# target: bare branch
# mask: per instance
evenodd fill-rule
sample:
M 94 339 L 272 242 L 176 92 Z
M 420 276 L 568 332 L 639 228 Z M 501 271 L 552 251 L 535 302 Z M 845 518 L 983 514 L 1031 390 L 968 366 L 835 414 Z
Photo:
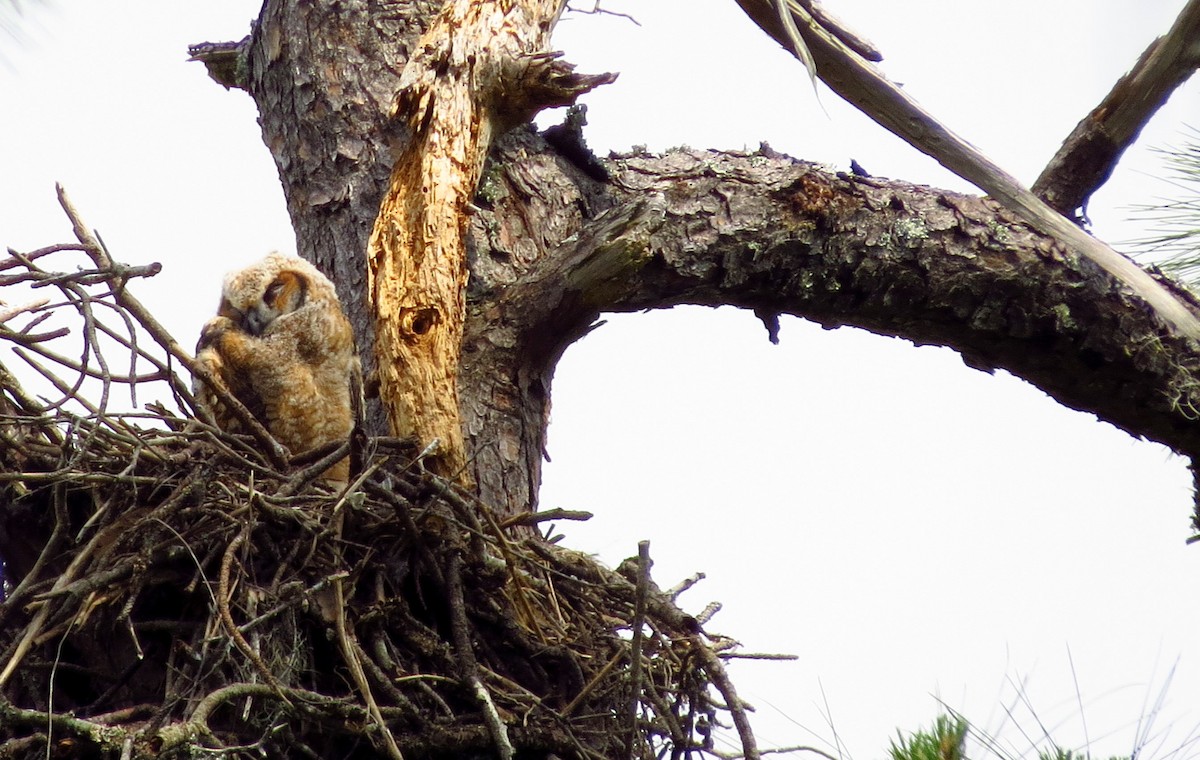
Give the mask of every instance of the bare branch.
M 1200 0 L 1190 0 L 1181 12 L 1167 34 L 1153 41 L 1126 75 L 1121 78 L 1095 109 L 1078 124 L 1032 186 L 1032 191 L 1061 213 L 1080 221 L 1090 196 L 1106 182 L 1124 152 L 1138 137 L 1143 127 L 1178 87 L 1190 78 L 1200 64 Z
M 802 35 L 815 60 L 819 77 L 843 98 L 914 147 L 994 197 L 1031 226 L 1062 241 L 1118 279 L 1141 298 L 1176 332 L 1193 340 L 1200 340 L 1200 321 L 1194 312 L 1137 265 L 1091 236 L 1043 202 L 965 140 L 951 131 L 817 21 L 798 0 L 738 0 L 739 5 L 769 36 L 790 49 L 790 35 L 776 13 L 775 2 L 787 2 Z
M 145 328 L 164 349 L 188 369 L 192 374 L 208 384 L 221 401 L 263 448 L 264 452 L 275 467 L 282 469 L 286 467 L 287 456 L 283 448 L 253 416 L 240 401 L 222 389 L 203 367 L 196 364 L 193 358 L 140 302 L 120 282 L 114 290 L 116 301 Z M 117 272 L 119 271 L 101 242 L 84 223 L 61 186 L 57 186 L 59 201 L 71 221 L 76 235 L 86 252 L 101 270 Z
M 1200 358 L 1188 341 L 1173 337 L 1115 279 L 1060 247 L 1056 240 L 1036 232 L 988 200 L 908 184 L 832 174 L 767 150 L 748 154 L 680 150 L 661 156 L 626 156 L 607 163 L 612 179 L 605 212 L 582 228 L 556 255 L 539 261 L 501 297 L 504 314 L 527 333 L 528 351 L 555 361 L 561 350 L 596 321 L 601 311 L 634 311 L 680 304 L 729 305 L 800 316 L 827 326 L 849 324 L 916 342 L 954 347 L 969 365 L 986 370 L 1003 368 L 1033 383 L 1069 407 L 1090 411 L 1135 435 L 1151 438 L 1192 456 L 1200 455 L 1200 432 L 1188 417 L 1200 403 Z M 1172 296 L 1196 305 L 1189 292 L 1176 288 Z M 545 324 L 557 326 L 549 345 Z

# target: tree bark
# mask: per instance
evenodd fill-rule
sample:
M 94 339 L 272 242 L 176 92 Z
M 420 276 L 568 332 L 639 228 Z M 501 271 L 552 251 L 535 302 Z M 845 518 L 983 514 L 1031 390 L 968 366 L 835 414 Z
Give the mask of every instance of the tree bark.
M 526 61 L 537 76 L 499 77 L 522 88 L 488 104 L 459 101 L 461 83 L 435 81 L 455 66 L 438 47 L 453 31 L 417 44 L 436 9 L 420 2 L 268 0 L 249 40 L 197 50 L 197 59 L 221 62 L 220 77 L 254 95 L 297 229 L 299 250 L 335 276 L 354 321 L 363 358 L 397 361 L 373 339 L 410 308 L 436 307 L 440 325 L 455 323 L 437 358 L 449 373 L 415 373 L 434 398 L 410 405 L 415 415 L 444 402 L 448 409 L 424 434 L 460 438 L 458 485 L 429 473 L 406 442 L 376 439 L 363 476 L 337 494 L 315 483 L 330 462 L 272 457 L 191 417 L 162 416 L 165 428 L 142 428 L 106 411 L 110 385 L 165 381 L 181 403 L 191 396 L 166 361 L 137 347 L 135 321 L 169 357 L 191 361 L 123 288 L 135 269 L 118 266 L 63 198 L 79 243 L 14 254 L 10 266 L 57 288 L 85 325 L 85 359 L 53 359 L 79 375 L 76 384 L 42 373 L 89 413 L 81 416 L 33 399 L 0 366 L 0 404 L 19 421 L 0 431 L 0 551 L 16 584 L 0 612 L 0 737 L 7 750 L 114 756 L 176 754 L 203 745 L 322 756 L 377 756 L 534 757 L 629 754 L 631 731 L 646 754 L 697 750 L 724 711 L 740 733 L 745 758 L 760 756 L 718 654 L 721 641 L 649 583 L 649 557 L 613 572 L 578 554 L 504 528 L 460 487 L 466 482 L 503 517 L 536 508 L 554 369 L 564 350 L 604 313 L 691 304 L 753 308 L 774 339 L 780 313 L 953 347 L 980 369 L 1007 368 L 1069 404 L 1194 457 L 1200 453 L 1200 355 L 1112 274 L 988 200 L 902 183 L 831 173 L 763 147 L 752 153 L 683 150 L 595 159 L 583 144 L 579 110 L 548 138 L 522 126 L 490 139 L 546 102 L 565 101 L 594 82 L 523 42 L 503 61 Z M 439 261 L 449 288 L 408 301 L 416 257 Z M 99 352 L 102 333 L 155 369 L 116 376 Z M 36 271 L 35 257 L 81 249 L 96 269 L 67 273 Z M 491 9 L 541 8 L 525 21 L 534 40 L 548 32 L 554 4 L 498 0 Z M 368 266 L 376 286 L 404 290 L 399 307 L 374 320 Z M 411 368 L 388 365 L 383 394 L 391 404 Z M 93 406 L 76 394 L 86 375 L 102 380 L 101 402 Z M 426 119 L 393 121 L 389 111 L 396 95 Z M 1195 311 L 1194 297 L 1162 281 L 1171 298 Z M 111 305 L 127 334 L 95 318 Z M 9 332 L 26 348 L 54 336 Z M 665 664 L 654 678 L 639 677 L 644 660 Z M 429 96 L 453 106 L 441 116 L 428 110 Z M 465 30 L 472 6 L 450 5 Z M 419 48 L 424 68 L 412 69 L 406 53 Z
M 1190 78 L 1200 64 L 1200 0 L 1192 0 L 1182 11 L 1167 34 L 1154 40 L 1126 75 L 1119 80 L 1096 108 L 1078 124 L 1032 186 L 1032 191 L 1061 213 L 1083 223 L 1088 200 L 1108 179 L 1126 149 L 1136 140 L 1145 124 L 1164 105 L 1175 90 Z
M 767 321 L 784 312 L 829 326 L 852 325 L 925 344 L 947 345 L 959 351 L 969 365 L 988 371 L 1001 367 L 1035 384 L 1069 407 L 1091 412 L 1133 434 L 1159 441 L 1191 457 L 1200 452 L 1200 429 L 1195 423 L 1198 356 L 1187 340 L 1166 335 L 1145 305 L 1096 265 L 1022 223 L 993 201 L 920 186 L 833 174 L 766 149 L 750 154 L 679 150 L 663 156 L 627 155 L 606 162 L 612 180 L 602 184 L 567 166 L 576 193 L 537 135 L 511 134 L 497 152 L 502 200 L 476 224 L 480 249 L 513 260 L 531 260 L 522 272 L 488 273 L 480 256 L 473 275 L 479 294 L 469 310 L 466 378 L 487 368 L 494 375 L 464 391 L 481 484 L 491 472 L 510 473 L 519 462 L 537 469 L 554 365 L 564 349 L 604 311 L 632 311 L 683 304 L 734 305 L 754 310 Z M 524 411 L 518 422 L 508 409 L 483 402 L 499 388 Z M 1196 306 L 1192 294 L 1164 282 L 1180 298 Z M 539 258 L 538 246 L 554 251 Z
M 1200 342 L 1200 322 L 1195 313 L 1159 285 L 1136 264 L 1081 229 L 1033 193 L 919 105 L 903 89 L 885 77 L 839 38 L 842 30 L 828 30 L 797 0 L 736 0 L 749 17 L 772 38 L 804 60 L 810 71 L 869 117 L 939 163 L 997 199 L 1029 225 L 1064 242 L 1106 270 L 1142 298 L 1176 332 Z
M 683 303 L 739 305 L 765 315 L 796 314 L 830 326 L 849 324 L 911 340 L 952 346 L 974 367 L 1009 369 L 1065 403 L 1192 456 L 1200 450 L 1193 414 L 1198 357 L 1187 342 L 1162 328 L 1145 304 L 1109 274 L 985 200 L 911 185 L 834 175 L 764 149 L 756 154 L 690 152 L 615 157 L 601 167 L 577 149 L 557 149 L 523 127 L 502 138 L 479 182 L 466 245 L 468 271 L 457 395 L 464 459 L 479 496 L 508 514 L 535 508 L 554 367 L 566 346 L 583 334 L 600 312 L 664 307 Z M 332 5 L 273 0 L 267 3 L 248 46 L 249 91 L 259 105 L 265 141 L 275 157 L 296 229 L 299 252 L 331 273 L 350 312 L 365 363 L 372 367 L 375 333 L 367 295 L 366 250 L 395 157 L 411 156 L 413 129 L 388 117 L 407 55 L 432 17 L 438 3 L 349 0 Z M 1194 311 L 1191 295 L 1162 283 Z
M 395 115 L 407 121 L 412 137 L 397 159 L 368 246 L 368 292 L 376 327 L 376 354 L 381 396 L 394 433 L 439 442 L 436 463 L 445 473 L 469 483 L 460 419 L 457 383 L 465 310 L 468 219 L 484 161 L 495 137 L 548 105 L 570 104 L 578 94 L 612 79 L 611 75 L 579 77 L 549 52 L 549 36 L 564 4 L 559 0 L 522 0 L 502 3 L 455 0 L 448 3 L 418 44 L 401 77 Z

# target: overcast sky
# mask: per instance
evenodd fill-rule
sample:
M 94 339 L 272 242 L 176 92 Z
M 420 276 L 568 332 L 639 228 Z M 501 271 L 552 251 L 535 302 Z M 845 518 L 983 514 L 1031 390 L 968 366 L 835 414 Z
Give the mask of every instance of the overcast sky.
M 1007 722 L 1003 708 L 1023 693 L 1057 742 L 1101 756 L 1129 753 L 1145 732 L 1145 758 L 1170 756 L 1200 728 L 1200 546 L 1187 548 L 1191 477 L 1169 451 L 1059 406 L 1019 379 L 971 371 L 951 351 L 785 319 L 779 347 L 751 315 L 730 310 L 681 309 L 613 318 L 568 352 L 557 374 L 543 505 L 593 510 L 591 523 L 566 526 L 568 544 L 616 563 L 649 538 L 660 586 L 702 570 L 709 578 L 683 598 L 693 611 L 716 599 L 726 606 L 709 628 L 740 639 L 748 650 L 796 653 L 798 663 L 739 664 L 734 672 L 763 745 L 841 741 L 841 752 L 859 760 L 881 757 L 894 730 L 930 723 L 940 699 L 1022 755 L 1042 734 L 1024 706 Z M 163 262 L 163 274 L 133 286 L 187 346 L 216 304 L 222 272 L 294 244 L 274 166 L 260 140 L 251 99 L 213 84 L 184 54 L 188 43 L 241 38 L 260 5 L 252 0 L 99 3 L 59 0 L 31 14 L 22 44 L 0 38 L 0 242 L 25 250 L 71 237 L 54 199 L 53 182 L 61 181 L 118 258 L 128 263 Z M 759 143 L 843 170 L 853 157 L 874 175 L 966 190 L 965 185 L 858 115 L 823 87 L 818 102 L 802 70 L 746 20 L 731 0 L 609 1 L 604 7 L 636 14 L 640 27 L 620 18 L 571 15 L 560 24 L 556 44 L 584 71 L 619 70 L 619 81 L 589 96 L 589 143 L 601 154 L 632 147 L 755 148 Z M 826 0 L 826 6 L 884 50 L 884 70 L 933 112 L 1024 181 L 1031 182 L 1068 132 L 1177 13 L 1183 0 L 906 0 Z M 1098 233 L 1113 242 L 1138 236 L 1127 207 L 1168 192 L 1151 149 L 1179 143 L 1184 122 L 1200 122 L 1200 90 L 1194 81 L 1173 99 L 1090 208 Z M 1163 709 L 1146 725 L 1176 662 Z

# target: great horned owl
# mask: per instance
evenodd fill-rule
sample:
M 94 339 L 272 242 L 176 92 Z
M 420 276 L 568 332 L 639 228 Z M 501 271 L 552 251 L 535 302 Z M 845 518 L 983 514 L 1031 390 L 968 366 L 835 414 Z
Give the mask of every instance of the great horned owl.
M 348 436 L 354 424 L 355 396 L 361 388 L 361 373 L 350 326 L 331 282 L 308 261 L 274 252 L 256 264 L 226 276 L 218 312 L 202 329 L 195 361 L 207 370 L 259 420 L 294 455 Z M 235 433 L 239 425 L 204 383 L 196 379 L 197 400 L 209 410 L 220 428 Z M 325 472 L 326 479 L 347 481 L 350 463 L 346 458 Z

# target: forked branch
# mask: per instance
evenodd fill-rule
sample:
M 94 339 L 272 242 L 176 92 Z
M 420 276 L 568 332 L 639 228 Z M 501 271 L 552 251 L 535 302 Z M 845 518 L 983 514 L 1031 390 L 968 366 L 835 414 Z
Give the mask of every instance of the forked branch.
M 786 48 L 792 48 L 789 35 L 777 12 L 785 2 L 814 60 L 818 76 L 837 93 L 881 125 L 961 177 L 981 188 L 1037 230 L 1059 239 L 1121 281 L 1151 307 L 1168 326 L 1189 339 L 1200 340 L 1200 318 L 1139 266 L 1088 234 L 1046 204 L 968 142 L 955 134 L 902 90 L 818 22 L 800 0 L 737 0 L 738 4 L 765 32 Z

